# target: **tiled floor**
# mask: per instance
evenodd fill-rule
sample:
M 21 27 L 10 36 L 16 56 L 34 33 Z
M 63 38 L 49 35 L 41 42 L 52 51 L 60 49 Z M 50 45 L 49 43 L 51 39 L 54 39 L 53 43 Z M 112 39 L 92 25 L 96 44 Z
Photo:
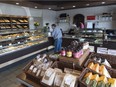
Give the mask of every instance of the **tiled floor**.
M 28 63 L 26 62 L 27 63 L 23 63 L 17 66 L 15 66 L 9 69 L 2 72 L 0 72 L 0 87 L 17 87 L 21 84 L 17 81 L 16 76 L 19 75 L 22 71 L 23 67 Z

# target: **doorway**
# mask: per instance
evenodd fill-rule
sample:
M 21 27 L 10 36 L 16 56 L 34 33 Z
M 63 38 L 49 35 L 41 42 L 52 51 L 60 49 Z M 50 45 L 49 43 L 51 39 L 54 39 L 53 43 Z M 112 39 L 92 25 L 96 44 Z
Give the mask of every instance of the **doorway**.
M 73 18 L 73 24 L 77 24 L 75 25 L 79 28 L 81 28 L 81 23 L 85 24 L 84 23 L 84 20 L 85 18 L 83 14 L 76 14 Z

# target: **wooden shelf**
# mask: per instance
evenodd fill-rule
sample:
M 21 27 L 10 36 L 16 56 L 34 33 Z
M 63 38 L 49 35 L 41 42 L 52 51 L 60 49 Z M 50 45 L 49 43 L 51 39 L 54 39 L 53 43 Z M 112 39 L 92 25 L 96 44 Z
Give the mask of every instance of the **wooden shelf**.
M 63 61 L 67 62 L 65 61 L 70 62 L 77 63 L 81 66 L 86 59 L 90 52 L 88 48 L 87 50 L 85 50 L 83 55 L 79 58 L 78 59 L 74 58 L 62 57 L 58 60 Z
M 0 15 L 0 26 L 2 26 L 6 27 L 8 25 L 10 28 L 7 29 L 12 29 L 13 31 L 14 27 L 12 26 L 16 25 L 14 26 L 20 26 L 18 25 L 22 26 L 26 25 L 28 27 L 26 29 L 30 29 L 29 28 L 29 24 L 28 17 L 24 16 L 18 16 L 4 15 Z M 25 29 L 24 27 L 19 28 L 17 27 L 14 29 Z M 0 29 L 4 29 L 3 28 L 1 28 Z M 5 29 L 6 29 L 5 27 L 4 30 Z

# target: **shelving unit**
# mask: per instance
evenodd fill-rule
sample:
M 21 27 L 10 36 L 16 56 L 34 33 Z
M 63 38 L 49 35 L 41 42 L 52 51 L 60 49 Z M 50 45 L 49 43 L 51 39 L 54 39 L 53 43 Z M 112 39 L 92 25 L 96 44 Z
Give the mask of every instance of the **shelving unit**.
M 107 22 L 112 21 L 113 17 L 111 14 L 106 14 L 102 15 L 97 15 L 97 21 L 102 22 Z
M 1 25 L 0 30 L 4 30 L 9 29 L 7 30 L 20 29 L 29 29 L 29 23 L 28 18 L 30 17 L 23 16 L 19 16 L 5 15 L 0 15 L 0 27 Z

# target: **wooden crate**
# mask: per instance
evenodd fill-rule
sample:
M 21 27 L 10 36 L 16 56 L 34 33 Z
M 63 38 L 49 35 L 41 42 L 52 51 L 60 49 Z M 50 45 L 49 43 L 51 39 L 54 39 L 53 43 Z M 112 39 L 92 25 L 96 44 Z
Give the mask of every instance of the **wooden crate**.
M 89 59 L 90 59 L 94 57 L 97 57 L 107 59 L 107 61 L 111 64 L 112 68 L 116 69 L 116 56 L 105 54 L 94 53 L 91 53 L 90 57 L 89 55 Z

